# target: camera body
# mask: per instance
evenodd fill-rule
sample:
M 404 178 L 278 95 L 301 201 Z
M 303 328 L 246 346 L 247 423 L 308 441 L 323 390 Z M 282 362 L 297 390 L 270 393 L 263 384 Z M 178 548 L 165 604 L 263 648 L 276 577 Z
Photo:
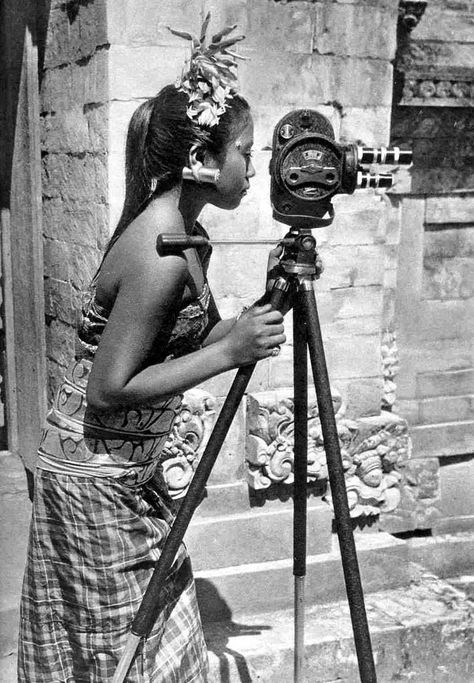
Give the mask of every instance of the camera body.
M 330 200 L 337 193 L 352 194 L 356 188 L 374 187 L 389 188 L 394 180 L 390 173 L 370 173 L 362 164 L 411 164 L 412 153 L 406 150 L 381 148 L 377 149 L 361 147 L 354 143 L 342 145 L 336 142 L 333 128 L 329 120 L 317 111 L 309 109 L 299 109 L 288 113 L 279 121 L 274 130 L 270 165 L 271 183 L 271 200 L 274 218 L 283 223 L 312 228 L 330 225 L 335 214 Z

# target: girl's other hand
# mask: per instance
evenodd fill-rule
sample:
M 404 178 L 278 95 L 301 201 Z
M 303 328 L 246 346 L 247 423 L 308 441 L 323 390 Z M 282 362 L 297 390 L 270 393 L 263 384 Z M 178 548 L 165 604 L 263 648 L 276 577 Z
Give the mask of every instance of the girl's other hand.
M 267 267 L 266 292 L 271 293 L 274 284 L 280 275 L 282 271 L 280 265 L 280 258 L 283 252 L 283 247 L 280 242 L 276 247 L 269 252 Z
M 262 306 L 254 306 L 247 310 L 236 322 L 223 340 L 226 345 L 226 351 L 229 355 L 232 365 L 236 367 L 253 363 L 272 355 L 274 349 L 285 343 L 286 337 L 284 333 L 283 316 L 279 311 L 273 309 L 269 303 Z

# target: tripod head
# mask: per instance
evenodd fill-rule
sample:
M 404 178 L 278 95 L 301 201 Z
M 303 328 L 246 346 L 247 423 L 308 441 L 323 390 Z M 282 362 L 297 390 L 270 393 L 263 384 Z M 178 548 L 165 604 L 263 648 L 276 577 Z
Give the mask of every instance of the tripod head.
M 389 188 L 393 181 L 392 173 L 370 173 L 364 165 L 378 164 L 391 165 L 409 165 L 412 161 L 412 151 L 397 148 L 365 148 L 354 143 L 342 144 L 336 143 L 333 127 L 327 118 L 318 112 L 310 109 L 300 109 L 288 113 L 277 124 L 274 130 L 270 165 L 271 183 L 271 200 L 274 218 L 282 223 L 311 229 L 328 225 L 332 222 L 335 213 L 330 199 L 337 193 L 352 194 L 357 188 Z

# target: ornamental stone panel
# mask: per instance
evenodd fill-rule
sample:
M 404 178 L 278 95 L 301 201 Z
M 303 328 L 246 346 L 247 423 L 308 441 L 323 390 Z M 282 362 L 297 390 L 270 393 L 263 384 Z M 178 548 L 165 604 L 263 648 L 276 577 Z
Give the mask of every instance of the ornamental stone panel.
M 394 510 L 400 501 L 400 490 L 401 472 L 410 456 L 410 441 L 406 422 L 390 412 L 382 412 L 379 416 L 354 420 L 345 418 L 343 404 L 340 396 L 333 392 L 333 400 L 350 509 L 352 517 L 376 515 Z M 266 489 L 276 484 L 292 484 L 294 459 L 293 410 L 293 400 L 290 392 L 279 391 L 247 397 L 248 433 L 246 450 L 247 478 L 250 487 L 256 490 Z M 315 397 L 308 404 L 308 484 L 314 482 L 327 484 L 328 474 L 322 434 Z M 330 492 L 326 490 L 325 499 L 330 503 L 331 499 Z

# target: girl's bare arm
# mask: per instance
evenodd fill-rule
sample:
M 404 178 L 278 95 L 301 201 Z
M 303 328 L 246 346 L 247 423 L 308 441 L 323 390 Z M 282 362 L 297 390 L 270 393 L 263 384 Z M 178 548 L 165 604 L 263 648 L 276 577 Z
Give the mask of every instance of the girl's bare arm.
M 98 409 L 108 409 L 121 405 L 149 404 L 171 395 L 181 392 L 227 370 L 256 361 L 271 354 L 271 347 L 285 342 L 280 314 L 267 307 L 256 308 L 251 315 L 246 314 L 236 325 L 234 320 L 229 330 L 216 341 L 199 350 L 173 360 L 150 364 L 156 342 L 165 343 L 170 331 L 170 318 L 174 319 L 179 306 L 187 277 L 187 265 L 184 258 L 177 256 L 157 257 L 155 252 L 140 258 L 140 266 L 128 267 L 119 285 L 115 301 L 96 353 L 88 385 L 87 397 L 90 405 Z

